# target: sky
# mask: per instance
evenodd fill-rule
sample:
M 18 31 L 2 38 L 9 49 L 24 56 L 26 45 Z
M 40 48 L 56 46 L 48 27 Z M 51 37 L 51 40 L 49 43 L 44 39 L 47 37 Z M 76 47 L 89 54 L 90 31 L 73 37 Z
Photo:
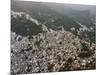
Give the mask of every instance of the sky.
M 26 1 L 36 1 L 49 2 L 53 2 L 62 3 L 66 3 L 79 4 L 85 4 L 92 5 L 96 5 L 96 0 L 23 0 Z

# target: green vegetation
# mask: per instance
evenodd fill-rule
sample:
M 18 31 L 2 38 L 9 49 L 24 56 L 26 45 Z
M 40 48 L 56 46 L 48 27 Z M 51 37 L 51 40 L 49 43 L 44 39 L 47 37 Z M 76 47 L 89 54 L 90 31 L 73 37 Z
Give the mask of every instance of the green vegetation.
M 42 27 L 40 26 L 38 26 L 33 22 L 29 20 L 28 21 L 25 17 L 13 18 L 12 16 L 11 25 L 11 31 L 16 32 L 18 34 L 25 36 L 29 35 L 29 36 L 33 35 L 37 35 L 37 34 L 42 32 Z

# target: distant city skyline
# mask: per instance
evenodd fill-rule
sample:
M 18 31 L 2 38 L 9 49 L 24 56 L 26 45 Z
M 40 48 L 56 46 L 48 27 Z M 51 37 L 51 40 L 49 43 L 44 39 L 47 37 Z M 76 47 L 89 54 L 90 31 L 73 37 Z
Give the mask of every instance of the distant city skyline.
M 79 4 L 85 4 L 92 5 L 96 5 L 96 0 L 21 0 L 23 1 L 36 1 L 49 2 L 53 2 L 62 3 L 66 3 Z M 20 1 L 20 0 L 19 0 L 19 1 Z

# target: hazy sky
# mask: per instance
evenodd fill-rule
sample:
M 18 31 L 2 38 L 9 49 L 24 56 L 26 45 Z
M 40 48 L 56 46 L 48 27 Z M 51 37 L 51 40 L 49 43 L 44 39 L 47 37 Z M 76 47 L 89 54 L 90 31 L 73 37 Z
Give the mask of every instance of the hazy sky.
M 26 1 L 37 1 L 50 2 L 56 2 L 65 3 L 69 3 L 82 4 L 87 4 L 92 5 L 96 5 L 96 0 L 23 0 Z

